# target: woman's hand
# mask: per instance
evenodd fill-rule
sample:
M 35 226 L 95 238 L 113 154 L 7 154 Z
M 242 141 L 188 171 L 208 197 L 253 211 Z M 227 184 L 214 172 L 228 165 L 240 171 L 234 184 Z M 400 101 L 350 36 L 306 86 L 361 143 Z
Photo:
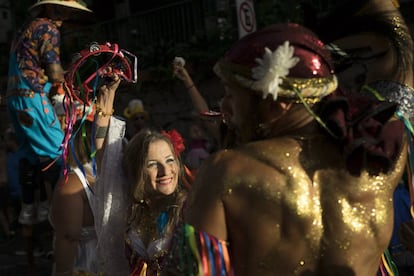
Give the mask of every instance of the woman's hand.
M 99 91 L 96 103 L 96 113 L 98 117 L 102 116 L 104 117 L 112 115 L 113 111 L 113 106 L 115 95 L 115 93 L 119 86 L 121 80 L 119 76 L 117 74 L 113 73 L 108 75 L 110 76 L 104 77 L 107 79 L 107 83 L 103 84 L 99 89 Z M 108 68 L 104 70 L 111 70 L 111 68 Z
M 172 63 L 173 71 L 174 76 L 175 76 L 181 80 L 182 80 L 184 84 L 187 88 L 192 86 L 194 85 L 192 80 L 188 72 L 184 66 L 185 65 L 185 61 L 181 58 L 176 57 L 173 61 Z

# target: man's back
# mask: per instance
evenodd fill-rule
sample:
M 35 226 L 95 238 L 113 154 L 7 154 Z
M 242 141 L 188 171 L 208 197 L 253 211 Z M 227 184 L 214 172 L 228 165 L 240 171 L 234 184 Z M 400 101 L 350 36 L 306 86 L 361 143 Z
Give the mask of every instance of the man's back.
M 236 275 L 292 275 L 296 274 L 315 275 L 374 275 L 378 268 L 381 254 L 388 244 L 389 236 L 392 230 L 392 192 L 401 176 L 404 168 L 405 154 L 401 154 L 393 172 L 387 175 L 369 176 L 365 171 L 358 177 L 352 176 L 347 172 L 338 146 L 323 136 L 307 135 L 276 138 L 251 143 L 237 149 L 222 151 L 214 156 L 200 173 L 192 195 L 188 200 L 187 214 L 188 222 L 197 229 L 201 229 L 218 238 L 229 242 L 230 259 Z
M 381 101 L 343 90 L 338 84 L 334 67 L 326 47 L 311 31 L 296 24 L 277 24 L 266 27 L 238 40 L 216 64 L 214 69 L 226 87 L 221 109 L 226 125 L 234 134 L 239 147 L 219 152 L 210 158 L 201 168 L 189 197 L 185 212 L 185 226 L 179 229 L 173 242 L 168 269 L 181 271 L 223 271 L 221 264 L 225 262 L 225 275 L 231 275 L 229 262 L 236 275 L 376 275 L 381 263 L 381 255 L 387 247 L 393 228 L 392 194 L 405 169 L 407 149 L 403 122 L 394 118 L 400 101 Z M 224 245 L 221 249 L 214 244 Z

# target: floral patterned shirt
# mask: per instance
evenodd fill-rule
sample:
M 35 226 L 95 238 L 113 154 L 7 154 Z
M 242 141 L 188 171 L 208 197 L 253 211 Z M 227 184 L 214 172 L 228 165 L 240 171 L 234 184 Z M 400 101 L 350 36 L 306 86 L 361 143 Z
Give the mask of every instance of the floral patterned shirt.
M 51 20 L 44 18 L 38 18 L 29 23 L 29 25 L 19 33 L 15 45 L 14 51 L 16 54 L 18 65 L 25 79 L 35 92 L 42 92 L 44 84 L 49 80 L 45 72 L 46 65 L 51 64 L 60 64 L 60 33 L 56 25 Z

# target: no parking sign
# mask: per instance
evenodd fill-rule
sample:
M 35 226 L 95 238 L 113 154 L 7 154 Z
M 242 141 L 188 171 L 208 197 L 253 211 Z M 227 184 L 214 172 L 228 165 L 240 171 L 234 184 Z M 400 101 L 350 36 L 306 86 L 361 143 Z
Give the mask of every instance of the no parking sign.
M 238 26 L 239 38 L 240 38 L 246 35 L 255 31 L 256 31 L 256 20 L 255 16 L 253 0 L 236 0 L 237 15 L 238 21 Z

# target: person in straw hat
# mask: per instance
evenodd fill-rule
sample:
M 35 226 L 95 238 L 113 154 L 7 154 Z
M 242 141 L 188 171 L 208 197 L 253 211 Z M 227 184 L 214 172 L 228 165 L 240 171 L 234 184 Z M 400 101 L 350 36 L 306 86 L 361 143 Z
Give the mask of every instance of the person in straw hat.
M 19 150 L 24 154 L 19 164 L 19 176 L 22 189 L 22 209 L 18 220 L 23 226 L 23 235 L 27 241 L 26 251 L 30 267 L 33 268 L 33 225 L 46 220 L 48 216 L 48 200 L 45 186 L 53 187 L 59 178 L 61 169 L 59 159 L 61 152 L 60 146 L 64 135 L 48 97 L 57 91 L 64 79 L 60 56 L 61 39 L 59 30 L 63 22 L 80 13 L 93 13 L 80 1 L 46 0 L 39 0 L 29 8 L 31 16 L 18 31 L 12 43 L 9 58 L 9 66 L 7 96 L 7 105 L 9 117 L 13 124 L 19 141 Z M 40 189 L 40 196 L 36 200 L 35 195 L 35 189 Z
M 397 105 L 346 93 L 339 88 L 330 54 L 321 40 L 311 30 L 296 24 L 291 23 L 271 25 L 248 35 L 236 42 L 215 66 L 215 71 L 226 87 L 221 109 L 226 123 L 238 138 L 234 147 L 216 152 L 202 166 L 188 196 L 184 211 L 184 223 L 176 229 L 166 261 L 166 270 L 175 275 L 209 274 L 234 275 L 376 275 L 380 264 L 382 254 L 387 247 L 393 226 L 392 194 L 403 173 L 407 158 L 407 142 L 403 122 L 391 119 Z
M 144 105 L 141 99 L 133 99 L 129 101 L 129 102 L 126 108 L 124 109 L 123 114 L 126 119 L 126 138 L 129 140 L 142 129 L 153 125 L 152 119 L 149 113 L 145 110 Z

